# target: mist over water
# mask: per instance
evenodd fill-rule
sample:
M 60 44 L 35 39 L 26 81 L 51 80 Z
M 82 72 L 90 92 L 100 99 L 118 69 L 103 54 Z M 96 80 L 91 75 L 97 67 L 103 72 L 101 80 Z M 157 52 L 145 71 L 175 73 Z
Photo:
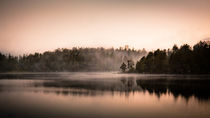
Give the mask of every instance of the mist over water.
M 210 114 L 208 111 L 210 108 L 210 76 L 200 75 L 178 75 L 156 74 L 121 74 L 117 72 L 66 72 L 56 73 L 50 72 L 52 73 L 0 73 L 0 112 L 1 110 L 0 117 L 16 117 L 20 118 L 29 117 L 57 117 L 76 117 L 80 118 L 95 117 L 122 117 L 124 118 L 133 117 L 156 118 L 156 116 L 168 118 L 168 117 L 173 118 L 179 117 L 184 118 L 188 117 L 191 118 L 208 118 Z
M 121 47 L 119 49 L 109 48 L 111 49 L 99 48 L 81 48 L 75 47 L 71 49 L 67 49 L 65 48 L 61 49 L 57 49 L 53 51 L 46 51 L 43 53 L 37 53 L 26 55 L 18 56 L 20 57 L 9 55 L 1 54 L 1 50 L 0 53 L 0 72 L 9 72 L 13 71 L 17 72 L 71 72 L 92 71 L 102 71 L 100 72 L 107 71 L 118 71 L 120 70 L 120 66 L 123 62 L 127 63 L 128 60 L 132 60 L 135 64 L 143 55 L 144 57 L 147 53 L 145 49 L 140 50 L 130 49 L 129 46 L 125 46 L 125 48 Z
M 210 26 L 210 0 L 0 0 L 0 118 L 210 118 Z

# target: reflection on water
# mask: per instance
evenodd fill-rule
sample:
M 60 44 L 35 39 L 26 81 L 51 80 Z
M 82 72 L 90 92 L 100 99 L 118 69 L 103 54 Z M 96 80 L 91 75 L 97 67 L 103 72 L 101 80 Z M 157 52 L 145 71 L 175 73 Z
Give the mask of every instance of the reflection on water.
M 199 76 L 167 75 L 149 75 L 106 73 L 87 73 L 26 73 L 0 74 L 0 117 L 60 117 L 105 117 L 103 118 L 112 117 L 142 117 L 146 118 L 167 117 L 180 117 L 187 118 L 185 117 L 199 118 L 201 117 L 206 118 L 210 117 L 210 80 L 209 76 Z
M 154 93 L 158 96 L 160 96 L 162 94 L 170 93 L 176 98 L 179 96 L 181 96 L 185 98 L 187 101 L 190 97 L 194 97 L 199 100 L 209 100 L 210 96 L 210 80 L 208 79 L 188 79 L 184 80 L 180 79 L 175 80 L 165 79 L 156 79 L 154 80 L 137 80 L 138 85 L 142 87 L 142 89 L 147 91 L 150 93 Z

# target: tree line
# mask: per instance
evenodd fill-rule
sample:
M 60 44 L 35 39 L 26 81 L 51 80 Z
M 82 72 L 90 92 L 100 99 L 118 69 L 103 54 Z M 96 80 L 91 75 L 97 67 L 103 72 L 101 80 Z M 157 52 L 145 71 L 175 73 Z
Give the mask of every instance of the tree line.
M 147 56 L 143 56 L 136 64 L 136 71 L 140 73 L 165 73 L 184 74 L 210 74 L 210 42 L 208 41 L 201 41 L 192 47 L 191 47 L 187 44 L 185 44 L 179 47 L 175 44 L 172 49 L 164 50 L 166 49 L 162 50 L 158 49 L 154 51 L 148 53 Z
M 109 48 L 111 49 L 99 48 L 83 48 L 61 49 L 57 49 L 53 51 L 47 51 L 43 53 L 37 53 L 26 55 L 18 56 L 14 56 L 6 54 L 0 53 L 0 72 L 20 71 L 37 72 L 46 72 L 67 71 L 117 71 L 122 62 L 129 59 L 133 59 L 137 61 L 139 58 L 147 54 L 147 52 L 143 49 L 144 50 L 139 50 L 131 49 L 127 46 L 124 47 L 126 48 L 120 47 L 119 49 Z

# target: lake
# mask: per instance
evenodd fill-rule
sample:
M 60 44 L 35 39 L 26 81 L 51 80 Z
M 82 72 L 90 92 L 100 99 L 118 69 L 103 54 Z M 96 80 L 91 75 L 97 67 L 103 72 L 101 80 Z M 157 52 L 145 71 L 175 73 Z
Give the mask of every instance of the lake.
M 115 72 L 58 72 L 54 73 L 0 73 L 0 118 L 67 118 L 126 118 L 200 118 L 210 118 L 210 76 L 204 75 L 181 75 L 147 74 L 122 74 Z

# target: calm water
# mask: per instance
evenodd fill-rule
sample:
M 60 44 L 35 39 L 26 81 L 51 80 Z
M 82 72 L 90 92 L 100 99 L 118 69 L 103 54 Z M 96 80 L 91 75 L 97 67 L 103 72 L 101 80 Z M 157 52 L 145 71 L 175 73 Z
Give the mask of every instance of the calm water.
M 0 74 L 0 117 L 3 118 L 11 117 L 18 118 L 55 118 L 62 118 L 66 117 L 70 118 L 86 118 L 90 117 L 103 118 L 149 118 L 210 118 L 210 76 L 170 75 L 155 75 L 133 74 L 120 74 L 113 72 L 107 72 L 103 73 L 97 72 L 75 72 L 73 73 L 6 73 Z

